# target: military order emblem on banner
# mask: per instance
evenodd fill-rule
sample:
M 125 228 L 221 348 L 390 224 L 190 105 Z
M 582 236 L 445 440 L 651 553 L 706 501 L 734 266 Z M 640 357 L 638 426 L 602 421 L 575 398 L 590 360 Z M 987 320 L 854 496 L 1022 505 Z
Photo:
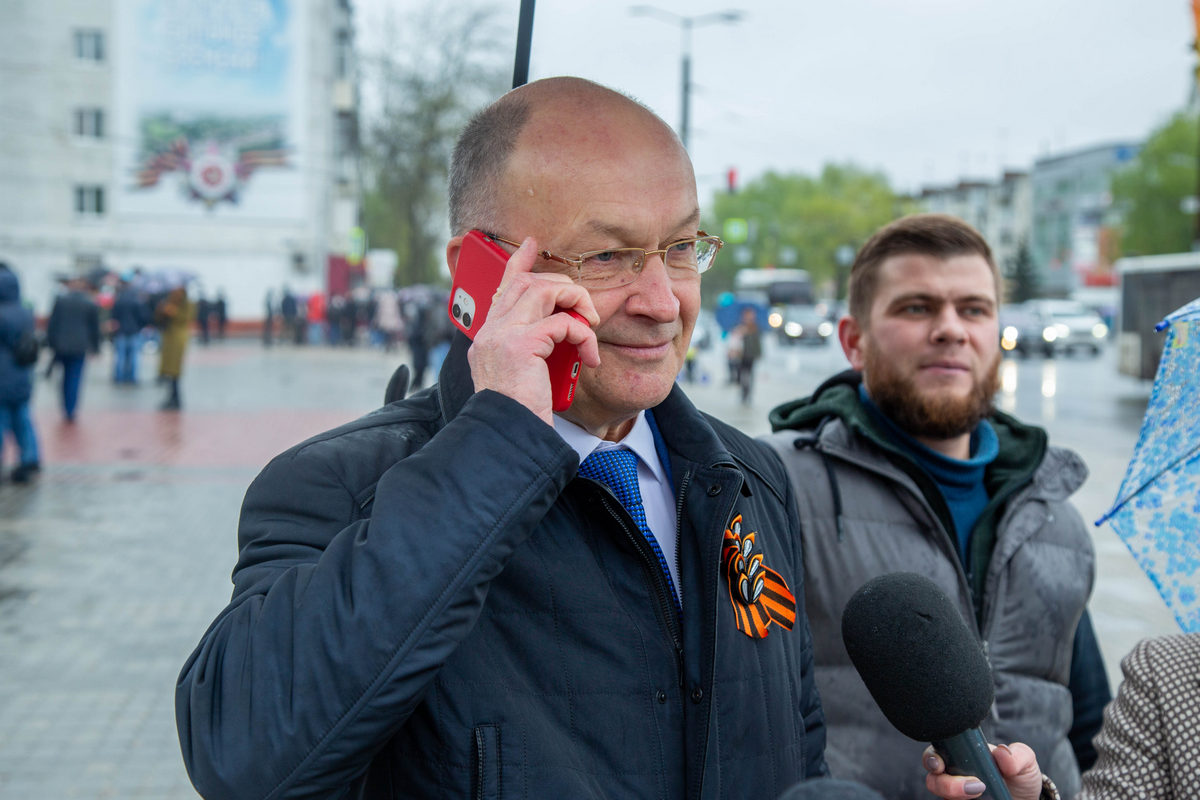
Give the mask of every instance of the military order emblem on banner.
M 730 600 L 734 610 L 738 630 L 753 638 L 765 638 L 769 632 L 769 626 L 773 622 L 790 631 L 795 621 L 796 609 L 795 598 L 783 578 L 776 572 L 763 564 L 763 554 L 756 550 L 757 532 L 742 533 L 742 517 L 739 513 L 725 530 L 722 558 Z

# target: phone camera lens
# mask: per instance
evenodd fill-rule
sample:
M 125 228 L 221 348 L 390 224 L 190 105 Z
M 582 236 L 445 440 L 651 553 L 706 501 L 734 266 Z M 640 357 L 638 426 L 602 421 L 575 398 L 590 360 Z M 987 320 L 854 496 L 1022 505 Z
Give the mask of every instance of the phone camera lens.
M 467 313 L 462 314 L 462 320 L 465 327 L 470 328 L 472 323 L 471 314 Z
M 459 304 L 455 303 L 452 308 L 452 314 L 456 319 L 461 318 L 462 312 Z

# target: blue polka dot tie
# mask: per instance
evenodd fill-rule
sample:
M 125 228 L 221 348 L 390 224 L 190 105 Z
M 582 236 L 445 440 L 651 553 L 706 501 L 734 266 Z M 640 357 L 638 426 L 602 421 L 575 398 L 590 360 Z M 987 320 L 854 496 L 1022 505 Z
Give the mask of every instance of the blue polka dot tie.
M 671 591 L 677 611 L 681 611 L 678 595 L 665 557 L 647 522 L 638 482 L 637 467 L 637 454 L 623 447 L 593 451 L 580 465 L 578 475 L 606 484 L 629 513 L 654 552 Z

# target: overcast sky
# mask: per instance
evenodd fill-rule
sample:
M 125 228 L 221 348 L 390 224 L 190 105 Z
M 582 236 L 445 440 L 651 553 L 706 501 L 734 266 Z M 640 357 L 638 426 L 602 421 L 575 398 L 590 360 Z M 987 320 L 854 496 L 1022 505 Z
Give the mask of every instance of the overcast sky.
M 826 161 L 851 162 L 887 173 L 894 187 L 908 192 L 969 178 L 996 179 L 1005 168 L 1028 170 L 1037 158 L 1105 142 L 1142 139 L 1190 98 L 1194 30 L 1189 0 L 751 0 L 730 3 L 660 0 L 652 5 L 673 14 L 697 16 L 735 8 L 745 13 L 739 23 L 697 25 L 692 32 L 691 150 L 704 204 L 732 166 L 744 181 L 769 170 L 815 174 Z M 682 27 L 677 23 L 629 13 L 634 4 L 611 0 L 537 0 L 529 78 L 568 74 L 589 78 L 634 95 L 676 127 L 680 118 Z M 361 26 L 389 5 L 403 15 L 417 0 L 355 0 Z M 514 37 L 519 1 L 498 3 Z M 457 2 L 442 5 L 450 15 Z

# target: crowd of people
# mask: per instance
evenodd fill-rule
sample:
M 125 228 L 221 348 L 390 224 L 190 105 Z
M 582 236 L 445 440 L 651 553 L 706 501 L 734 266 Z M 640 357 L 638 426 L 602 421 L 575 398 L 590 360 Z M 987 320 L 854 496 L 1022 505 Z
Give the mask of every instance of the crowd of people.
M 0 430 L 8 431 L 20 455 L 8 479 L 24 484 L 42 468 L 30 406 L 35 375 L 56 379 L 62 417 L 67 424 L 76 423 L 88 360 L 99 354 L 106 341 L 111 342 L 114 385 L 135 386 L 144 380 L 139 372 L 147 349 L 158 354 L 157 382 L 166 388 L 160 411 L 182 410 L 181 382 L 187 345 L 194 337 L 201 346 L 225 339 L 229 329 L 228 303 L 222 290 L 211 300 L 198 283 L 181 275 L 174 281 L 159 280 L 136 269 L 119 275 L 111 272 L 63 277 L 40 331 L 29 298 L 21 296 L 19 276 L 7 263 L 0 262 Z M 452 327 L 445 315 L 446 290 L 422 286 L 398 290 L 360 288 L 326 299 L 324 292 L 295 293 L 286 287 L 266 293 L 261 334 L 264 346 L 284 342 L 297 345 L 372 346 L 391 353 L 404 344 L 411 354 L 410 387 L 423 386 L 431 370 L 435 376 L 449 348 Z M 24 333 L 40 344 L 38 361 L 18 364 L 12 353 Z
M 411 387 L 416 388 L 425 384 L 427 373 L 436 374 L 450 347 L 453 328 L 445 312 L 448 296 L 445 289 L 420 285 L 398 289 L 360 287 L 328 298 L 322 293 L 299 294 L 285 286 L 278 294 L 270 289 L 264 298 L 262 340 L 267 347 L 281 342 L 295 345 L 368 346 L 392 352 L 403 344 L 409 350 L 411 361 Z
M 72 276 L 61 278 L 42 331 L 38 331 L 32 302 L 21 294 L 19 278 L 11 266 L 0 261 L 0 464 L 5 439 L 9 433 L 18 450 L 17 463 L 7 477 L 14 483 L 27 483 L 41 468 L 38 440 L 30 408 L 35 378 L 58 379 L 58 393 L 63 422 L 71 426 L 77 422 L 87 361 L 100 353 L 103 341 L 112 340 L 114 385 L 137 386 L 142 351 L 147 342 L 155 342 L 159 355 L 158 382 L 166 385 L 166 396 L 159 409 L 177 412 L 182 406 L 179 383 L 196 308 L 185 285 L 150 287 L 137 271 L 119 276 Z M 25 341 L 34 343 L 25 351 Z

